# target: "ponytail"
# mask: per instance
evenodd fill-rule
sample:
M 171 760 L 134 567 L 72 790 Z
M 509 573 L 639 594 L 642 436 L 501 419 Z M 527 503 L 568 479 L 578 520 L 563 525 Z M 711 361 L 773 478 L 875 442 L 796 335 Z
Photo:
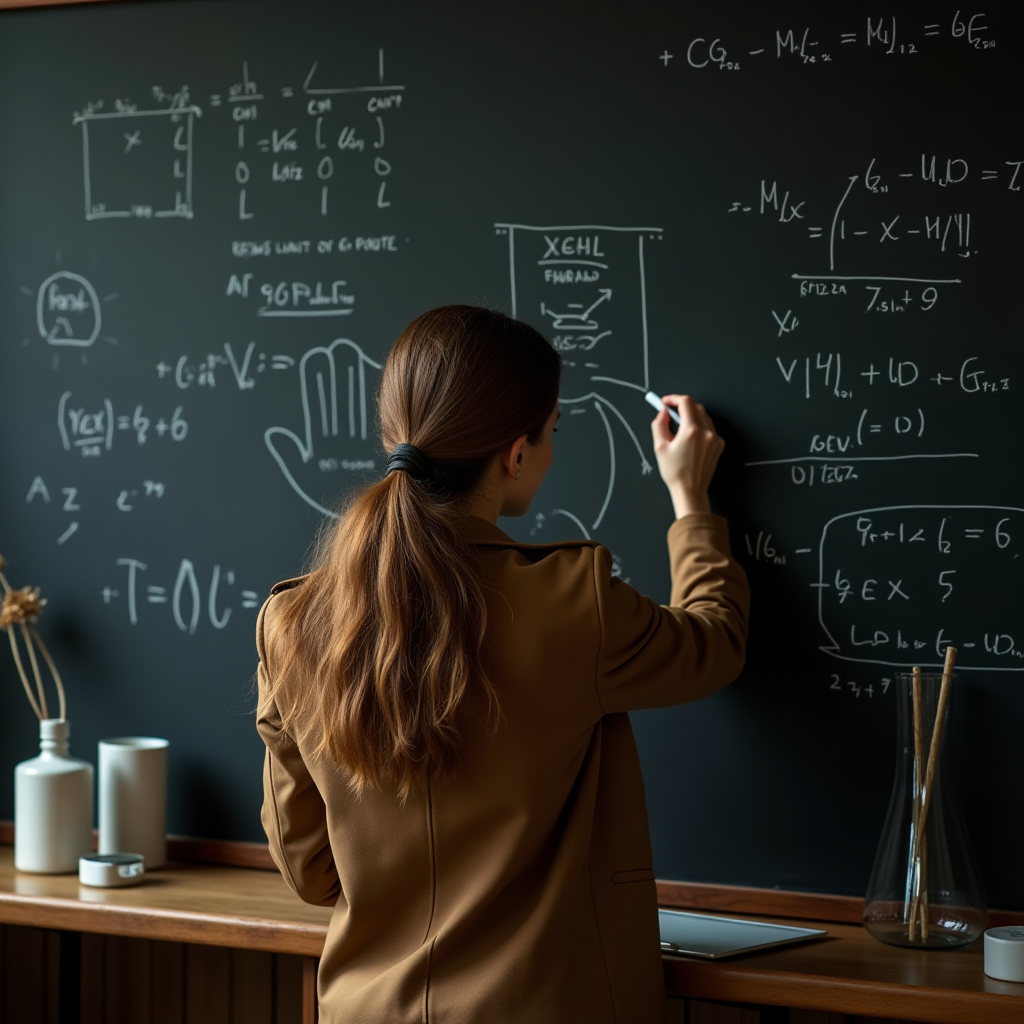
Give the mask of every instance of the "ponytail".
M 416 785 L 453 774 L 459 762 L 463 700 L 475 687 L 486 695 L 492 727 L 500 720 L 500 696 L 481 665 L 487 625 L 483 583 L 474 550 L 467 539 L 458 499 L 473 490 L 496 455 L 524 433 L 535 444 L 556 402 L 561 360 L 544 338 L 529 326 L 489 310 L 455 306 L 424 313 L 398 339 L 385 364 L 379 397 L 381 436 L 390 453 L 388 475 L 355 495 L 322 539 L 313 570 L 279 619 L 288 654 L 270 686 L 286 730 L 307 733 L 315 751 L 346 767 L 353 790 L 392 784 L 405 800 Z

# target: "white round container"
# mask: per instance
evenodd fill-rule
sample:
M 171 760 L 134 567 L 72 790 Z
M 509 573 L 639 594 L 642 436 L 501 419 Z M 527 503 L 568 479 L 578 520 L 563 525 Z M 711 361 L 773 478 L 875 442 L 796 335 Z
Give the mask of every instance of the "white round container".
M 15 866 L 18 871 L 44 873 L 69 873 L 78 871 L 79 857 L 90 852 L 92 843 L 93 767 L 87 762 L 69 755 L 69 723 L 62 719 L 45 719 L 40 722 L 40 755 L 17 765 L 15 771 Z
M 168 741 L 160 738 L 131 736 L 107 739 L 99 741 L 99 836 L 98 853 L 103 854 L 132 852 L 143 855 L 147 871 L 166 864 L 166 822 Z
M 144 859 L 140 855 L 131 853 L 117 853 L 113 854 L 92 854 L 79 859 L 79 879 L 82 884 L 94 887 L 123 887 L 136 884 L 142 881 L 145 871 Z
M 984 934 L 984 972 L 994 978 L 1006 981 L 1024 983 L 1024 926 L 1004 926 L 987 930 Z

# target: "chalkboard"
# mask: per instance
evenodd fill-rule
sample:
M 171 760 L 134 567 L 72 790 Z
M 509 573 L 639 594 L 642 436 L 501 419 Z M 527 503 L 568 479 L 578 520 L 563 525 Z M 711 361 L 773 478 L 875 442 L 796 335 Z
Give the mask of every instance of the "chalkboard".
M 258 841 L 261 747 L 253 723 L 254 616 L 271 583 L 300 570 L 326 507 L 382 470 L 372 400 L 384 354 L 403 326 L 424 308 L 459 300 L 503 307 L 541 327 L 566 359 L 556 463 L 529 516 L 501 524 L 518 539 L 540 542 L 590 536 L 612 549 L 618 574 L 665 600 L 670 503 L 652 466 L 645 389 L 687 391 L 705 400 L 729 445 L 712 495 L 753 584 L 749 665 L 736 685 L 701 704 L 635 715 L 659 878 L 862 894 L 889 797 L 895 756 L 894 674 L 916 662 L 934 666 L 950 641 L 961 650 L 951 725 L 957 780 L 992 905 L 1024 909 L 1024 797 L 1017 750 L 1024 705 L 1022 402 L 1020 66 L 1024 25 L 1020 5 L 753 3 L 275 3 L 81 4 L 0 14 L 0 541 L 14 585 L 38 584 L 49 601 L 40 626 L 67 681 L 75 752 L 91 757 L 101 735 L 158 734 L 171 740 L 171 832 Z M 35 749 L 35 728 L 8 657 L 0 659 L 0 777 Z M 10 785 L 0 787 L 0 817 L 12 816 Z

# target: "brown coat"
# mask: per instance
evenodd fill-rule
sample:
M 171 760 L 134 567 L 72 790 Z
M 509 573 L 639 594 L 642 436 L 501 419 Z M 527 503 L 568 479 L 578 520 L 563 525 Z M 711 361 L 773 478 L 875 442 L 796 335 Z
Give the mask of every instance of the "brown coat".
M 266 745 L 263 820 L 273 856 L 287 882 L 305 901 L 335 907 L 318 978 L 323 1024 L 467 1024 L 477 1022 L 662 1024 L 665 1008 L 653 869 L 642 775 L 627 711 L 672 705 L 709 695 L 733 679 L 743 664 L 748 596 L 743 570 L 730 558 L 726 521 L 700 513 L 674 522 L 668 534 L 672 574 L 672 607 L 661 607 L 612 575 L 609 551 L 590 541 L 540 546 L 519 544 L 482 519 L 466 520 L 488 584 L 488 671 L 502 697 L 503 721 L 496 734 L 486 730 L 484 697 L 466 714 L 463 764 L 453 780 L 431 785 L 402 806 L 390 790 L 351 795 L 343 769 L 315 758 L 282 729 L 276 707 L 265 699 L 266 682 L 286 655 L 275 629 L 277 610 L 297 594 L 295 581 L 279 585 L 259 616 L 259 731 Z

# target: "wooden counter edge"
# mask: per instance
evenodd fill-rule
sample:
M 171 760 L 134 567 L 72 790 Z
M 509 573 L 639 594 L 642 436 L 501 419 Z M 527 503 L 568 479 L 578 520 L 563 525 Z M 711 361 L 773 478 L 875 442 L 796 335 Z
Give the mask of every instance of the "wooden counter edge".
M 750 887 L 713 883 L 657 879 L 658 906 L 709 913 L 725 913 L 790 918 L 821 922 L 861 924 L 863 900 L 858 897 L 826 893 Z M 214 864 L 277 871 L 266 843 L 219 840 L 168 834 L 168 857 L 174 861 Z M 1024 926 L 1024 912 L 989 909 L 987 927 L 1008 926 Z M 12 845 L 14 836 L 13 821 L 0 820 L 0 845 Z
M 667 957 L 664 962 L 666 990 L 672 996 L 857 1014 L 894 1016 L 950 1024 L 975 1024 L 983 1013 L 986 1024 L 1020 1024 L 1022 1003 L 1017 995 L 941 988 L 896 982 L 883 982 L 765 969 L 754 960 L 711 963 Z M 293 954 L 315 959 L 322 954 L 328 926 L 250 917 L 84 901 L 80 899 L 0 892 L 0 923 Z
M 1019 997 L 997 993 L 935 988 L 899 983 L 791 973 L 723 963 L 709 963 L 666 957 L 664 963 L 667 995 L 706 1000 L 769 1005 L 836 1013 L 927 1021 L 937 1024 L 977 1024 L 981 1019 L 987 1024 L 1020 1024 L 1024 1007 Z
M 0 8 L 5 8 L 20 9 L 32 7 L 67 5 L 72 4 L 91 2 L 111 2 L 111 0 L 0 0 Z
M 326 941 L 327 926 L 273 920 L 100 903 L 11 893 L 0 893 L 0 923 L 92 933 L 208 945 L 319 957 Z

